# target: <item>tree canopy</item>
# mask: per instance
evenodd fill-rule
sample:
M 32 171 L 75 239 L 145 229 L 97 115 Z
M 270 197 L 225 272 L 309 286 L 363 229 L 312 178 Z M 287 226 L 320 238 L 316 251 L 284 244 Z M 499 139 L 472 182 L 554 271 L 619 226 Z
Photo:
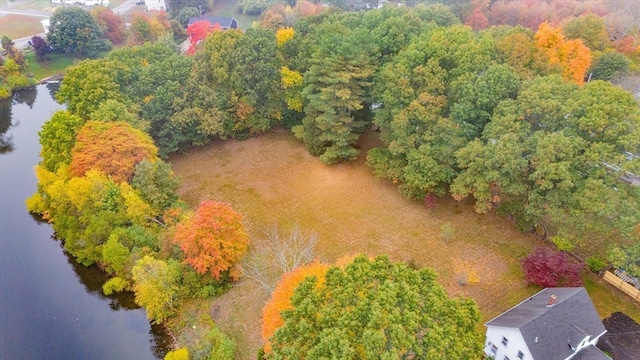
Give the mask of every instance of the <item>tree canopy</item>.
M 208 273 L 216 279 L 220 279 L 223 273 L 228 273 L 231 278 L 238 279 L 240 272 L 236 265 L 247 250 L 248 244 L 248 238 L 242 223 L 242 215 L 233 210 L 228 204 L 210 201 L 203 201 L 193 216 L 185 219 L 177 225 L 174 242 L 178 244 L 185 255 L 185 262 L 192 266 L 198 273 L 203 274 Z
M 106 122 L 89 121 L 83 127 L 79 129 L 76 138 L 76 142 L 71 152 L 71 158 L 70 171 L 73 176 L 82 176 L 90 169 L 97 169 L 110 176 L 117 182 L 130 180 L 134 173 L 136 165 L 144 159 L 154 159 L 157 155 L 157 149 L 148 135 L 124 122 Z
M 543 222 L 571 246 L 602 252 L 609 246 L 608 260 L 634 274 L 638 271 L 637 233 L 640 220 L 640 188 L 621 181 L 640 173 L 640 111 L 632 94 L 613 85 L 639 66 L 637 8 L 610 2 L 612 12 L 605 16 L 597 1 L 531 0 L 497 1 L 442 0 L 439 4 L 411 0 L 407 6 L 356 12 L 327 9 L 305 1 L 274 6 L 252 30 L 209 31 L 208 26 L 192 27 L 193 55 L 183 56 L 167 32 L 170 26 L 178 33 L 185 32 L 175 20 L 171 26 L 164 12 L 133 16 L 127 42 L 131 44 L 96 60 L 84 60 L 69 68 L 56 98 L 68 108 L 55 114 L 41 131 L 42 162 L 36 169 L 39 190 L 28 202 L 28 208 L 52 222 L 66 249 L 83 264 L 97 263 L 115 278 L 103 286 L 106 292 L 132 289 L 152 320 L 160 322 L 173 314 L 180 299 L 216 295 L 240 275 L 238 263 L 249 242 L 240 214 L 227 205 L 208 201 L 192 212 L 177 198 L 177 183 L 168 164 L 156 158 L 221 139 L 244 139 L 280 126 L 291 129 L 313 155 L 328 164 L 354 160 L 361 150 L 360 134 L 377 130 L 381 143 L 367 153 L 367 162 L 376 176 L 391 179 L 405 196 L 420 200 L 449 194 L 458 201 L 472 196 L 477 213 L 495 212 L 512 218 L 524 232 Z M 381 259 L 358 258 L 346 267 L 310 270 L 316 281 L 299 274 L 284 278 L 264 312 L 268 358 L 368 357 L 475 358 L 479 352 L 472 330 L 479 317 L 472 302 L 447 298 L 430 270 L 415 270 Z M 107 39 L 124 43 L 123 21 L 106 9 L 93 9 L 93 20 L 86 11 L 60 9 L 52 18 L 51 43 L 57 50 L 92 55 Z M 2 38 L 7 57 L 0 59 L 0 97 L 27 84 L 25 59 L 8 38 Z M 174 0 L 171 7 L 182 21 L 211 2 Z M 225 357 L 232 357 L 233 348 L 218 331 L 202 341 L 219 342 Z M 460 347 L 447 346 L 446 334 L 461 334 Z M 261 8 L 267 3 L 246 1 L 241 6 Z M 349 6 L 342 0 L 331 2 L 340 7 Z
M 317 277 L 305 279 L 295 290 L 291 300 L 292 309 L 281 312 L 284 323 L 270 339 L 272 351 L 266 355 L 266 359 L 302 359 L 341 358 L 394 359 L 408 357 L 427 359 L 469 359 L 479 356 L 482 344 L 476 331 L 480 315 L 474 302 L 466 299 L 450 299 L 436 280 L 436 274 L 430 269 L 415 270 L 401 263 L 392 263 L 387 257 L 378 257 L 372 260 L 364 256 L 359 256 L 343 268 L 331 267 L 326 272 L 324 284 L 319 286 Z M 455 346 L 451 345 L 452 334 L 455 334 Z
M 94 55 L 105 46 L 100 37 L 100 32 L 98 26 L 89 12 L 80 7 L 71 6 L 73 7 L 59 7 L 51 17 L 49 31 L 47 35 L 47 39 L 52 47 L 57 51 L 68 53 L 79 53 L 87 55 Z

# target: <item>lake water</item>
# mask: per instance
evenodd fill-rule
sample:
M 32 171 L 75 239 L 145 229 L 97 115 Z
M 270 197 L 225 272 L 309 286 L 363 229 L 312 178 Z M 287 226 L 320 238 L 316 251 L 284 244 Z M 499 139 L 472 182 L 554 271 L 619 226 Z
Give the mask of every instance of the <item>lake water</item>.
M 125 359 L 138 360 L 162 358 L 171 342 L 162 327 L 150 325 L 143 310 L 136 306 L 131 293 L 107 297 L 101 293 L 101 287 L 106 279 L 105 274 L 95 267 L 85 267 L 77 263 L 63 249 L 60 241 L 54 238 L 51 226 L 38 220 L 26 211 L 25 200 L 36 191 L 37 183 L 33 168 L 39 161 L 40 146 L 37 133 L 54 112 L 64 108 L 53 100 L 52 96 L 58 85 L 38 85 L 34 90 L 20 92 L 10 101 L 0 101 L 0 360 L 25 359 Z

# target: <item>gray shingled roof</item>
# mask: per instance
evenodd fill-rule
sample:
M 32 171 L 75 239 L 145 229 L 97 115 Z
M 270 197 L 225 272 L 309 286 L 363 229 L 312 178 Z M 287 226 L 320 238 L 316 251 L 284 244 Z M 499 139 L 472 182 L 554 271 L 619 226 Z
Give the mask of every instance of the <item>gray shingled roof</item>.
M 600 338 L 598 345 L 601 349 L 610 353 L 614 360 L 640 360 L 640 325 L 627 315 L 620 312 L 614 312 L 610 317 L 603 320 L 607 333 Z
M 513 328 L 519 328 L 525 340 L 534 359 L 552 360 L 557 359 L 564 359 L 574 353 L 570 345 L 576 346 L 587 334 L 596 337 L 603 333 L 605 329 L 585 289 L 580 287 L 578 288 L 548 288 L 541 291 L 485 324 L 487 326 L 493 326 Z M 552 307 L 547 306 L 551 295 L 556 295 L 555 303 Z
M 611 358 L 606 355 L 600 349 L 593 345 L 592 345 L 582 350 L 575 356 L 570 360 L 611 360 Z

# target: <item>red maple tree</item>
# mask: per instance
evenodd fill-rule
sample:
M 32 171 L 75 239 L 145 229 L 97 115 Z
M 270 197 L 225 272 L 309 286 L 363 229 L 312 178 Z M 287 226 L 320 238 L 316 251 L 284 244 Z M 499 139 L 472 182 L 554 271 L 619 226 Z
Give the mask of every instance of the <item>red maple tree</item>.
M 190 45 L 187 51 L 189 55 L 195 54 L 197 44 L 204 39 L 205 39 L 206 35 L 214 31 L 221 30 L 220 24 L 216 23 L 212 25 L 209 21 L 205 20 L 200 20 L 189 25 L 187 29 L 187 33 L 190 37 Z

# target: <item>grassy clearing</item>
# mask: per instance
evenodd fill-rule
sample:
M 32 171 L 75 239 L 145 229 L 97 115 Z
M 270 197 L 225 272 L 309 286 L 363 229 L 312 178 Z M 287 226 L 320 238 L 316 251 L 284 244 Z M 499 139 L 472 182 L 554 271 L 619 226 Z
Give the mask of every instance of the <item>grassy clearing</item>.
M 12 39 L 16 39 L 34 35 L 44 32 L 40 21 L 45 18 L 40 16 L 16 15 L 12 14 L 2 16 L 0 22 L 0 37 L 7 36 Z M 51 16 L 60 5 L 53 4 L 48 0 L 32 0 L 10 1 L 9 5 L 3 0 L 2 9 L 7 11 L 16 10 L 34 10 L 50 12 Z M 110 8 L 113 8 L 123 3 L 125 0 L 110 0 Z
M 220 1 L 215 1 L 212 9 L 209 13 L 209 15 L 234 17 L 238 22 L 239 28 L 245 30 L 250 29 L 254 21 L 258 21 L 260 18 L 259 16 L 242 14 L 236 11 L 236 0 L 218 0 Z
M 16 15 L 13 14 L 9 15 L 5 15 L 0 18 L 0 38 L 5 35 L 11 39 L 16 39 L 34 35 L 35 34 L 43 32 L 43 28 L 40 22 L 43 18 L 23 15 Z
M 638 322 L 640 322 L 640 310 L 638 304 L 631 301 L 629 297 L 620 291 L 614 290 L 603 280 L 590 272 L 587 276 L 583 276 L 585 286 L 593 302 L 601 317 L 608 317 L 612 313 L 618 311 L 623 312 L 633 318 Z
M 38 63 L 33 52 L 29 52 L 25 55 L 28 62 L 28 72 L 33 73 L 35 80 L 41 80 L 45 78 L 59 74 L 64 73 L 65 69 L 79 61 L 71 56 L 63 54 L 50 54 L 48 63 Z
M 398 261 L 411 261 L 419 265 L 433 268 L 439 273 L 439 280 L 452 296 L 465 296 L 475 299 L 483 313 L 483 321 L 487 321 L 540 289 L 525 285 L 519 261 L 541 243 L 531 235 L 518 233 L 511 224 L 493 214 L 481 215 L 474 213 L 470 203 L 459 203 L 447 198 L 437 200 L 435 209 L 427 210 L 421 202 L 404 199 L 391 182 L 373 177 L 362 156 L 354 163 L 328 166 L 308 154 L 303 145 L 286 132 L 274 132 L 244 141 L 231 140 L 192 150 L 189 154 L 173 156 L 171 160 L 176 173 L 181 179 L 180 195 L 194 207 L 202 200 L 211 199 L 227 202 L 244 214 L 248 230 L 253 239 L 263 236 L 265 230 L 276 224 L 283 229 L 298 223 L 303 230 L 318 232 L 317 256 L 322 260 L 332 262 L 346 255 L 360 253 L 372 255 L 385 254 Z M 261 345 L 260 328 L 261 310 L 267 297 L 251 280 L 243 280 L 233 289 L 210 304 L 214 319 L 238 344 L 240 359 L 252 359 Z M 613 311 L 623 311 L 640 321 L 640 310 L 624 297 L 610 294 L 610 290 L 596 280 L 587 277 L 587 286 L 601 315 L 606 317 Z M 368 134 L 360 141 L 363 152 L 379 143 L 375 134 Z

